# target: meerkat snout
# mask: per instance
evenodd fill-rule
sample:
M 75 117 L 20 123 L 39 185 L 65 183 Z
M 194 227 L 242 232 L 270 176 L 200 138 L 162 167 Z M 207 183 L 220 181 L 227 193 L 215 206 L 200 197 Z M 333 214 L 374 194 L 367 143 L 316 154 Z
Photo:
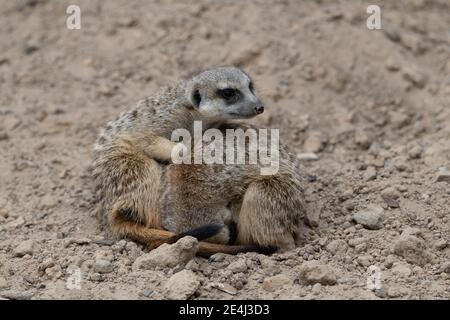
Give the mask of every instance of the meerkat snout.
M 262 113 L 264 110 L 262 103 L 255 90 L 252 79 L 246 73 L 239 69 L 234 67 L 222 67 L 201 72 L 190 80 L 186 90 L 193 108 L 197 109 L 202 116 L 209 120 L 221 121 L 231 119 L 241 119 L 250 118 Z
M 256 107 L 255 106 L 255 110 L 257 114 L 260 114 L 264 112 L 264 106 L 261 105 Z

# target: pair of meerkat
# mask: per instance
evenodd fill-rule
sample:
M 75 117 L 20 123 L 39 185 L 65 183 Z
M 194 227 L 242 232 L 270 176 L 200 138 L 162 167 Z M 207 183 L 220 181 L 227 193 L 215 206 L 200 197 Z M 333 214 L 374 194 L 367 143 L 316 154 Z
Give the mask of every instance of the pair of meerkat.
M 295 235 L 297 223 L 304 213 L 302 179 L 296 159 L 284 146 L 280 145 L 279 168 L 277 174 L 264 176 L 259 172 L 260 165 L 208 164 L 172 164 L 172 150 L 178 143 L 170 140 L 173 131 L 181 128 L 193 132 L 194 121 L 202 121 L 203 129 L 216 128 L 224 132 L 228 129 L 249 128 L 245 125 L 230 122 L 230 120 L 250 118 L 262 113 L 264 109 L 253 85 L 252 79 L 242 70 L 232 67 L 222 67 L 202 72 L 173 86 L 164 88 L 157 94 L 140 101 L 133 107 L 108 124 L 95 143 L 92 171 L 103 212 L 113 233 L 122 237 L 128 237 L 153 249 L 163 243 L 171 243 L 186 235 L 191 235 L 199 239 L 199 255 L 209 255 L 219 252 L 235 254 L 239 252 L 254 251 L 266 253 L 278 249 L 286 250 L 295 246 Z

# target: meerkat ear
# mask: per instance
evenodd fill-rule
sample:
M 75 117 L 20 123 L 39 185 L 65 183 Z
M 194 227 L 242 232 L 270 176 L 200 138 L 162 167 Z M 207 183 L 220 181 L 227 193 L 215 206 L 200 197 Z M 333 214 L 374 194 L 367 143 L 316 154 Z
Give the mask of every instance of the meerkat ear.
M 199 84 L 195 79 L 192 79 L 186 83 L 185 92 L 185 98 L 189 104 L 191 108 L 199 108 L 202 98 L 200 91 Z
M 197 108 L 200 106 L 201 100 L 201 96 L 199 90 L 196 89 L 192 91 L 191 98 L 191 102 L 194 107 Z

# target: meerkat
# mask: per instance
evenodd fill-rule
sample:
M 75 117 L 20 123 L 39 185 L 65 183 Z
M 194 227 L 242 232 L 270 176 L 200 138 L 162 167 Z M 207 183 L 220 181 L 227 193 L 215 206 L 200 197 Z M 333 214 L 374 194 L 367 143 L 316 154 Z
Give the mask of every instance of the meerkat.
M 108 124 L 98 138 L 94 147 L 92 170 L 98 196 L 101 200 L 101 210 L 113 233 L 121 237 L 127 237 L 144 244 L 152 249 L 163 243 L 170 243 L 186 235 L 192 235 L 200 240 L 211 239 L 223 230 L 222 224 L 228 220 L 203 219 L 204 224 L 193 223 L 194 229 L 187 230 L 183 228 L 175 227 L 168 222 L 165 228 L 163 221 L 170 221 L 162 211 L 170 207 L 169 199 L 177 195 L 177 188 L 163 196 L 167 184 L 163 180 L 175 183 L 173 179 L 182 174 L 181 170 L 189 172 L 184 165 L 177 169 L 175 165 L 170 165 L 172 152 L 177 143 L 170 140 L 173 130 L 182 128 L 192 131 L 194 121 L 202 121 L 204 129 L 227 126 L 228 120 L 251 118 L 263 112 L 264 108 L 255 91 L 251 78 L 242 70 L 232 67 L 222 67 L 202 72 L 173 86 L 164 88 L 157 94 L 137 102 L 133 107 Z M 206 254 L 218 252 L 233 253 L 249 251 L 267 252 L 273 250 L 271 238 L 267 238 L 267 232 L 259 237 L 253 232 L 245 232 L 257 215 L 251 204 L 258 194 L 270 193 L 269 187 L 262 191 L 265 179 L 260 185 L 256 186 L 246 183 L 248 187 L 242 189 L 244 196 L 241 203 L 237 200 L 233 202 L 235 216 L 243 216 L 236 220 L 239 227 L 239 245 L 226 245 L 223 238 L 213 243 L 200 241 L 199 252 Z M 180 179 L 179 187 L 188 182 Z M 277 202 L 278 193 L 271 201 Z M 224 172 L 231 168 L 223 167 Z M 209 174 L 208 170 L 203 169 L 205 174 Z M 243 172 L 242 177 L 250 173 Z M 253 193 L 246 194 L 254 189 Z

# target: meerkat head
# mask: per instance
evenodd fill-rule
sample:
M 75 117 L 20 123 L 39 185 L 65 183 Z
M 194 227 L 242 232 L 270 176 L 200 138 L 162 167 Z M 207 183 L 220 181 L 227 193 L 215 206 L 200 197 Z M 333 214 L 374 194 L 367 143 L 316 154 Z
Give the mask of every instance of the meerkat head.
M 199 74 L 190 79 L 187 86 L 187 97 L 192 107 L 198 110 L 202 116 L 209 120 L 218 121 L 230 119 L 235 119 L 250 118 L 262 113 L 264 108 L 256 92 L 251 78 L 240 69 L 233 67 L 219 67 L 221 68 L 210 69 Z

